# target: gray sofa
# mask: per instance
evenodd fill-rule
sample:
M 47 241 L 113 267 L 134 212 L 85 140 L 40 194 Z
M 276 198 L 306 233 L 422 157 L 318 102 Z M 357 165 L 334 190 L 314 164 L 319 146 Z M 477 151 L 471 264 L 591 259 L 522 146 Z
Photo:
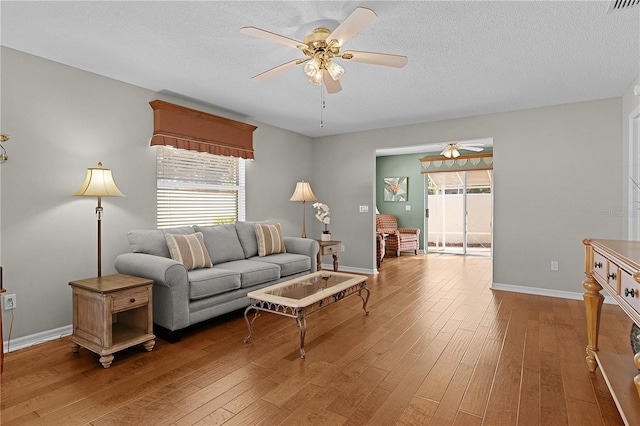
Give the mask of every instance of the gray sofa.
M 246 296 L 248 292 L 316 271 L 319 246 L 315 240 L 296 237 L 282 237 L 287 252 L 262 256 L 258 256 L 258 242 L 254 222 L 238 222 L 234 224 L 204 227 L 195 225 L 159 230 L 135 230 L 128 233 L 132 252 L 119 255 L 115 261 L 115 268 L 120 273 L 153 279 L 153 318 L 157 333 L 174 342 L 180 339 L 180 331 L 193 324 L 248 306 L 250 301 Z M 164 234 L 190 234 L 202 232 L 205 245 L 214 267 L 189 270 L 182 264 L 172 259 Z

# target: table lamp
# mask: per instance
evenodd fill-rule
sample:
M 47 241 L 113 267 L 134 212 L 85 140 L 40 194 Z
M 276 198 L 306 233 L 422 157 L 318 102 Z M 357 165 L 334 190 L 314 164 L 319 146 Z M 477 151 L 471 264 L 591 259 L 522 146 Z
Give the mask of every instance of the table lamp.
M 302 213 L 303 223 L 302 234 L 302 238 L 306 238 L 305 221 L 305 205 L 306 201 L 313 201 L 317 200 L 311 188 L 309 183 L 304 181 L 297 182 L 296 187 L 290 201 L 302 201 Z

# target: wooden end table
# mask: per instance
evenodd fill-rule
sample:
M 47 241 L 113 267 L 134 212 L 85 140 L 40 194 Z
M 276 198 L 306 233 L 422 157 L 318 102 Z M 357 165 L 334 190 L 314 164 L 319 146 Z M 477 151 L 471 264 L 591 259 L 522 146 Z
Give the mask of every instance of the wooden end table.
M 341 241 L 336 240 L 326 241 L 316 239 L 320 246 L 317 256 L 317 269 L 319 272 L 322 268 L 322 257 L 328 255 L 333 255 L 333 268 L 334 272 L 338 272 L 339 261 L 338 263 L 340 248 Z
M 152 280 L 121 274 L 105 276 L 73 281 L 69 283 L 73 291 L 73 333 L 71 337 L 71 345 L 73 352 L 78 352 L 80 346 L 100 355 L 100 361 L 104 368 L 109 368 L 114 358 L 113 353 L 138 344 L 143 344 L 146 351 L 151 351 L 155 344 L 155 336 L 153 332 L 152 305 Z

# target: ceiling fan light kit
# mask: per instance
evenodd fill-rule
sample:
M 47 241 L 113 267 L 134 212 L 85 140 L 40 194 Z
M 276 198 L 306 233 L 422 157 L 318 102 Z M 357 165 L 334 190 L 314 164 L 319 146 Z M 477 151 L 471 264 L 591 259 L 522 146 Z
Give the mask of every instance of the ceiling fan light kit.
M 241 33 L 299 49 L 307 58 L 293 60 L 252 77 L 252 80 L 260 81 L 275 76 L 301 64 L 305 64 L 303 70 L 308 77 L 311 84 L 320 85 L 324 82 L 326 89 L 328 93 L 336 93 L 343 90 L 339 82 L 345 71 L 334 59 L 341 59 L 370 64 L 401 68 L 409 61 L 406 56 L 369 52 L 350 51 L 340 54 L 340 49 L 343 45 L 347 41 L 376 19 L 377 16 L 373 10 L 363 7 L 358 7 L 332 32 L 326 28 L 317 28 L 310 34 L 306 36 L 302 42 L 271 32 L 254 27 L 241 27 Z
M 460 156 L 460 155 L 459 151 L 455 148 L 450 146 L 443 152 L 443 155 L 448 158 L 456 158 Z
M 444 146 L 444 150 L 440 154 L 447 158 L 456 158 L 460 156 L 459 150 L 464 150 L 476 152 L 480 152 L 483 151 L 484 144 L 473 143 L 465 144 L 455 142 L 449 143 Z

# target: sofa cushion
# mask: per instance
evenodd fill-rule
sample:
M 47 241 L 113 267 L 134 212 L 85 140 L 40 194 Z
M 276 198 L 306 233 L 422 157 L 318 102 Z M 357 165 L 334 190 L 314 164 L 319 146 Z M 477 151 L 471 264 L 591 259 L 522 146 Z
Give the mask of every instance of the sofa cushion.
M 205 298 L 240 288 L 240 273 L 222 268 L 216 267 L 213 268 L 193 270 L 188 272 L 189 290 L 189 294 L 190 300 L 196 300 Z
M 143 253 L 170 258 L 170 254 L 164 235 L 165 233 L 178 234 L 191 234 L 195 232 L 193 226 L 181 226 L 183 227 L 168 228 L 152 230 L 132 230 L 126 233 L 133 253 Z
M 235 225 L 238 237 L 244 252 L 245 256 L 247 259 L 258 255 L 258 246 L 255 225 L 259 222 L 236 222 Z
M 263 257 L 258 256 L 250 258 L 250 260 L 268 263 L 272 263 L 278 265 L 280 268 L 280 276 L 283 277 L 293 275 L 302 272 L 308 272 L 311 267 L 311 260 L 308 256 L 291 253 L 281 253 L 279 254 L 274 254 Z
M 202 233 L 198 232 L 188 235 L 171 234 L 165 233 L 165 237 L 169 250 L 171 254 L 171 258 L 183 264 L 187 270 L 212 267 L 212 263 L 208 252 L 204 244 Z
M 239 260 L 227 262 L 217 265 L 216 268 L 221 268 L 235 271 L 241 274 L 241 287 L 244 288 L 249 287 L 271 281 L 276 280 L 280 278 L 280 267 L 274 263 L 258 262 L 242 259 L 244 260 Z
M 278 223 L 272 225 L 266 224 L 255 224 L 255 232 L 257 237 L 258 251 L 258 256 L 265 256 L 276 253 L 285 253 L 286 251 L 282 236 L 281 225 Z
M 235 225 L 229 223 L 228 225 L 208 226 L 203 226 L 195 225 L 196 232 L 202 232 L 204 239 L 204 243 L 208 251 L 214 265 L 230 261 L 245 259 L 244 252 L 237 235 Z
M 142 253 L 170 258 L 170 253 L 162 230 L 132 230 L 127 233 L 127 235 L 132 252 L 137 253 Z

